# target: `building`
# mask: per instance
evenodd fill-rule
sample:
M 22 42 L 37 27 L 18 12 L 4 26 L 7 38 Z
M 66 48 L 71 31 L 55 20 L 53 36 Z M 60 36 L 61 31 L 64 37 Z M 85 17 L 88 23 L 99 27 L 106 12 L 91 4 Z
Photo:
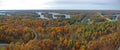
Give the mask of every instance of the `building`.
M 44 19 L 51 19 L 64 18 L 70 18 L 70 15 L 57 13 L 49 12 L 45 13 L 47 12 L 37 12 L 37 13 L 39 16 L 39 18 Z
M 0 11 L 0 16 L 10 16 L 10 14 L 8 14 L 8 13 L 4 11 Z

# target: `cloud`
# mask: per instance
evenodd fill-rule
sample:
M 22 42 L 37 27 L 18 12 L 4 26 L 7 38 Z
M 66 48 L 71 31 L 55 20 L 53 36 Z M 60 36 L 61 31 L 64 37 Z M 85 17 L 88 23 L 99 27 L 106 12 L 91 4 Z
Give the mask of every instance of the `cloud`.
M 74 3 L 81 4 L 81 3 L 84 4 L 82 3 L 86 4 L 90 4 L 88 3 L 93 4 L 119 4 L 120 1 L 118 0 L 57 0 L 51 3 L 52 4 L 76 4 Z
M 56 1 L 46 4 L 49 5 L 54 8 L 59 8 L 57 7 L 61 8 L 66 9 L 64 8 L 73 9 L 120 9 L 119 5 L 120 3 L 119 4 L 120 1 L 118 0 L 56 0 Z
M 119 7 L 120 3 L 119 4 L 120 0 L 0 0 L 1 1 L 0 5 L 0 9 L 120 9 L 120 5 Z
M 46 7 L 50 7 L 46 5 L 45 4 L 50 2 L 54 0 L 41 0 L 43 1 L 39 0 L 1 0 L 2 2 L 0 6 L 0 9 L 45 9 Z

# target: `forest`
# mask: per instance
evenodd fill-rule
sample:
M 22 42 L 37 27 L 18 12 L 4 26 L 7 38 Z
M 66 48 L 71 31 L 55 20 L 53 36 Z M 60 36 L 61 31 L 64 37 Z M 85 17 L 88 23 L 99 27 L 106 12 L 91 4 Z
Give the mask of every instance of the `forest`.
M 69 19 L 64 19 L 62 18 L 50 20 L 34 18 L 35 17 L 31 17 L 17 16 L 19 17 L 12 16 L 8 17 L 0 16 L 0 44 L 3 43 L 9 44 L 9 45 L 2 47 L 4 46 L 0 46 L 0 50 L 117 50 L 120 45 L 120 21 L 108 21 L 101 17 L 96 13 L 89 14 L 82 13 L 78 14 L 70 15 L 73 17 Z M 87 24 L 87 20 L 85 20 L 89 18 L 91 19 L 91 23 L 89 24 Z M 81 21 L 84 16 L 84 22 L 79 22 Z M 37 38 L 35 38 L 35 33 L 37 34 Z

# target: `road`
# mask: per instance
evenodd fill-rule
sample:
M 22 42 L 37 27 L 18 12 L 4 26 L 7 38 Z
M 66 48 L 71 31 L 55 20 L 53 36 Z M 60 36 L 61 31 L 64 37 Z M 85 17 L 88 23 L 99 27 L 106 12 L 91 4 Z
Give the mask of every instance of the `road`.
M 33 40 L 36 40 L 38 36 L 36 32 L 33 30 L 34 34 L 34 36 L 35 36 Z
M 117 49 L 120 50 L 120 47 Z
M 10 44 L 3 43 L 1 44 L 0 45 L 1 46 L 8 46 Z
M 117 20 L 120 15 L 120 14 L 112 15 L 102 15 L 99 11 L 98 13 L 99 15 L 109 21 L 117 21 Z M 117 17 L 113 20 L 110 19 L 104 16 L 115 16 Z
M 80 22 L 84 22 L 84 21 L 86 17 L 86 15 L 85 15 L 78 21 Z
M 106 17 L 99 12 L 98 13 L 99 15 L 109 21 L 114 21 Z

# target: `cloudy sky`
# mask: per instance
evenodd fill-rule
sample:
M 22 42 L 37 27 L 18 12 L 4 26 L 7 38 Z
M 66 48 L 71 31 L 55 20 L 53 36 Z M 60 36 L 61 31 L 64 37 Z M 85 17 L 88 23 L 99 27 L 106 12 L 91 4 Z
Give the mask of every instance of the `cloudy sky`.
M 0 0 L 0 10 L 10 10 L 19 9 L 17 10 L 22 9 L 73 9 L 88 10 L 120 10 L 120 0 Z

